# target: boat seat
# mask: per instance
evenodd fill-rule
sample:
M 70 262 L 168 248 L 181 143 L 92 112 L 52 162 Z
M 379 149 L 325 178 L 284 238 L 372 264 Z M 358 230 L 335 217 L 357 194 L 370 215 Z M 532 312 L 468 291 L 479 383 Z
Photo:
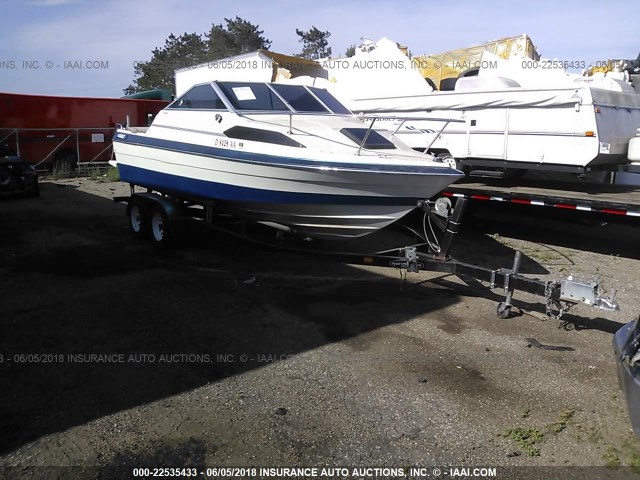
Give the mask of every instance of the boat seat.
M 148 129 L 148 127 L 129 127 L 126 129 L 130 131 L 133 133 L 146 133 L 146 132 Z

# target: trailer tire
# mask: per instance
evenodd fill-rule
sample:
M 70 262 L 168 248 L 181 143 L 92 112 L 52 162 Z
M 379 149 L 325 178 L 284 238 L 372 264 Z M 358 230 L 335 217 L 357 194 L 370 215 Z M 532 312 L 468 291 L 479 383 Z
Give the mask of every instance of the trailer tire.
M 147 227 L 148 212 L 149 208 L 145 203 L 134 197 L 132 197 L 128 203 L 127 210 L 127 216 L 129 220 L 129 229 L 133 235 L 139 238 L 144 238 L 148 236 L 149 230 Z
M 166 247 L 170 246 L 173 240 L 173 229 L 170 218 L 165 209 L 162 205 L 158 203 L 151 208 L 149 216 L 149 223 L 148 228 L 151 240 L 158 246 L 162 247 Z

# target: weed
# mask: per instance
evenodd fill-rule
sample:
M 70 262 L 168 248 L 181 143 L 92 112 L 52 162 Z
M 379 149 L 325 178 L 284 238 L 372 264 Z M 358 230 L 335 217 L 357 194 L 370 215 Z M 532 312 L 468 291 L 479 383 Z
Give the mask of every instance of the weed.
M 58 164 L 54 166 L 52 173 L 52 177 L 55 179 L 60 179 L 71 178 L 76 176 L 76 172 L 69 164 L 64 163 L 62 164 Z
M 606 461 L 606 466 L 611 468 L 613 467 L 617 467 L 621 465 L 621 461 L 619 457 L 618 452 L 615 448 L 609 446 L 607 450 L 603 455 L 603 459 Z
M 518 446 L 524 451 L 525 455 L 532 457 L 540 455 L 540 450 L 534 446 L 543 439 L 544 435 L 543 433 L 535 429 L 525 429 L 520 427 L 508 430 L 503 436 L 510 438 L 515 441 Z
M 116 182 L 120 181 L 119 173 L 117 169 L 118 168 L 110 167 L 106 170 L 103 168 L 95 167 L 87 171 L 88 177 L 92 180 L 101 183 L 107 183 Z
M 589 440 L 593 443 L 601 443 L 604 439 L 602 433 L 597 429 L 592 427 L 589 432 L 588 435 Z
M 571 409 L 565 409 L 561 414 L 558 421 L 550 425 L 550 429 L 555 433 L 559 433 L 566 429 L 567 425 L 575 413 L 575 410 Z
M 119 182 L 120 178 L 118 169 L 114 167 L 111 167 L 107 170 L 106 175 L 106 182 Z
M 90 179 L 95 181 L 99 180 L 102 175 L 102 174 L 99 168 L 95 168 L 91 170 L 90 169 L 89 175 Z

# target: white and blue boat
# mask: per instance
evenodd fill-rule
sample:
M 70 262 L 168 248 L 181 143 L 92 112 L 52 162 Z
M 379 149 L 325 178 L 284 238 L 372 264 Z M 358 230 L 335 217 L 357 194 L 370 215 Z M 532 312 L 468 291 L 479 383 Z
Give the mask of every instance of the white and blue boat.
M 209 202 L 214 201 L 221 207 L 255 220 L 282 225 L 311 237 L 359 237 L 378 230 L 396 221 L 415 208 L 418 201 L 430 198 L 461 177 L 461 172 L 434 160 L 433 156 L 414 151 L 390 132 L 373 129 L 373 121 L 354 115 L 325 90 L 306 86 L 263 83 L 215 81 L 194 86 L 157 115 L 149 129 L 118 128 L 113 142 L 118 170 L 123 181 L 177 197 Z

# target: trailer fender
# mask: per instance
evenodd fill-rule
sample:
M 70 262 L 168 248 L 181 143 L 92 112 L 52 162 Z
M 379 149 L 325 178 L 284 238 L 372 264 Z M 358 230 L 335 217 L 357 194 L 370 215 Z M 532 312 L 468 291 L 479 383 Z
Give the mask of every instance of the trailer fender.
M 142 193 L 137 193 L 128 198 L 129 203 L 134 198 L 141 202 L 145 206 L 145 210 L 149 210 L 156 205 L 160 205 L 170 220 L 175 220 L 182 217 L 180 208 L 172 198 L 149 192 Z

